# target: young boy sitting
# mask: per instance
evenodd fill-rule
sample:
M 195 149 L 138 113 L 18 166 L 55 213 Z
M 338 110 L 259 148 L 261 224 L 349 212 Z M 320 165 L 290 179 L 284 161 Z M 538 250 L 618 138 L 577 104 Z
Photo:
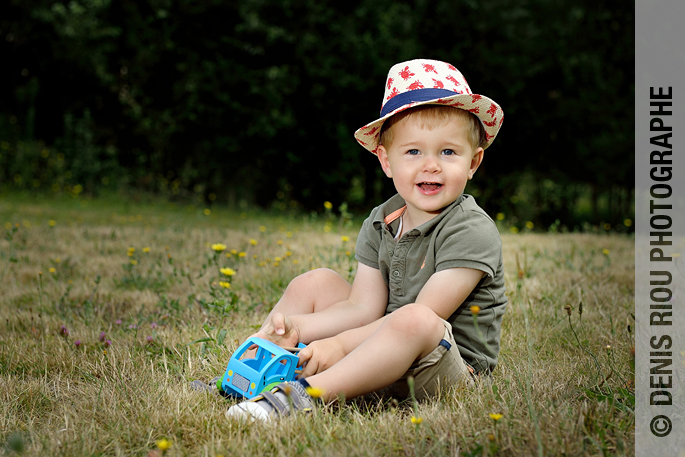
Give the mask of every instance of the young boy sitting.
M 506 305 L 500 237 L 494 222 L 476 203 L 473 197 L 462 192 L 482 162 L 485 148 L 491 145 L 502 123 L 503 112 L 497 104 L 482 95 L 472 94 L 462 74 L 450 64 L 424 59 L 399 63 L 389 70 L 380 118 L 355 132 L 356 141 L 377 156 L 383 170 L 393 181 L 398 194 L 373 210 L 361 228 L 356 246 L 357 272 L 352 285 L 329 268 L 313 270 L 294 278 L 256 335 L 286 347 L 295 347 L 299 341 L 309 345 L 298 353 L 303 372 L 299 380 L 282 384 L 252 399 L 230 407 L 226 416 L 248 416 L 265 419 L 313 408 L 311 392 L 329 402 L 340 397 L 351 398 L 385 388 L 394 396 L 408 396 L 407 378 L 412 375 L 417 399 L 433 395 L 442 387 L 470 385 L 476 375 L 490 373 L 496 366 L 499 349 L 501 321 Z

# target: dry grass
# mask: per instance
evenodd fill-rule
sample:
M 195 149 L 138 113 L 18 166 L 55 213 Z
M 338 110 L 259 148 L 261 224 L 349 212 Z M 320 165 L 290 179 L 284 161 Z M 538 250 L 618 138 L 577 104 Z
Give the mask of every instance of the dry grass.
M 227 421 L 222 414 L 232 402 L 188 390 L 188 381 L 221 375 L 234 348 L 264 317 L 292 277 L 313 267 L 327 266 L 349 276 L 358 224 L 340 224 L 338 218 L 290 218 L 256 213 L 244 214 L 214 210 L 209 217 L 199 209 L 180 209 L 90 201 L 85 209 L 71 202 L 31 203 L 19 200 L 0 200 L 0 223 L 20 224 L 10 240 L 0 240 L 0 454 L 10 455 L 22 445 L 28 455 L 146 455 L 162 437 L 173 442 L 166 455 L 539 455 L 634 455 L 634 426 L 631 361 L 634 272 L 633 239 L 623 236 L 572 234 L 508 234 L 503 236 L 509 306 L 504 319 L 500 363 L 492 378 L 468 390 L 445 392 L 441 399 L 417 405 L 422 424 L 411 424 L 412 405 L 386 403 L 367 398 L 319 410 L 313 416 L 293 418 L 268 426 Z M 230 292 L 214 284 L 221 278 L 213 264 L 212 243 L 222 243 L 246 256 L 217 257 L 222 265 L 234 268 Z M 212 289 L 217 298 L 238 300 L 225 316 L 213 305 Z M 202 338 L 218 336 L 221 327 L 228 331 L 222 345 L 214 342 L 187 344 Z M 582 349 L 570 328 L 565 306 L 572 306 L 572 322 Z M 113 343 L 108 348 L 98 340 L 101 331 Z M 69 329 L 69 337 L 59 335 L 62 324 Z M 137 249 L 132 257 L 126 256 L 129 246 Z M 489 413 L 503 414 L 498 422 Z

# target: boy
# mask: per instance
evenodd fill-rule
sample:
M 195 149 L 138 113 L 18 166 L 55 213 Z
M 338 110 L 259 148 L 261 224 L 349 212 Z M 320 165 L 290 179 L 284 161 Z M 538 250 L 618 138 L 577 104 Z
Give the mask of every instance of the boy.
M 484 96 L 473 94 L 458 69 L 444 62 L 420 59 L 397 64 L 389 71 L 380 118 L 356 131 L 355 137 L 362 146 L 377 155 L 384 173 L 392 179 L 398 194 L 372 211 L 360 230 L 356 250 L 358 269 L 352 286 L 332 270 L 317 269 L 294 278 L 256 335 L 291 348 L 301 341 L 309 345 L 298 354 L 304 372 L 297 381 L 285 383 L 246 402 L 235 405 L 228 409 L 227 416 L 249 416 L 266 420 L 298 410 L 310 410 L 313 406 L 312 395 L 330 401 L 340 397 L 349 398 L 386 388 L 392 395 L 408 396 L 407 377 L 414 376 L 416 398 L 432 396 L 443 386 L 471 384 L 475 375 L 491 372 L 496 367 L 502 317 L 506 307 L 500 237 L 494 223 L 463 189 L 481 164 L 485 150 L 493 141 L 502 123 L 502 108 Z

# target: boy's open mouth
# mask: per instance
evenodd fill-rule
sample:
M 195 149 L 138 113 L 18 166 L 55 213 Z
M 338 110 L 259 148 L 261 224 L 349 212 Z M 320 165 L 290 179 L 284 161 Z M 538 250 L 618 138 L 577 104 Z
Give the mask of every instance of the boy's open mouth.
M 442 184 L 438 183 L 430 182 L 422 182 L 417 184 L 419 188 L 425 192 L 432 192 L 436 191 L 442 187 Z

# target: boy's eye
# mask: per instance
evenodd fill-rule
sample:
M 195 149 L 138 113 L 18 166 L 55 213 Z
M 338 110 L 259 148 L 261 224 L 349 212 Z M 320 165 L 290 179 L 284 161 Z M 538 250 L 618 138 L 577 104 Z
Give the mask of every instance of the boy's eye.
M 446 149 L 442 151 L 443 156 L 444 155 L 453 155 L 456 153 L 452 150 L 450 149 Z
M 420 152 L 416 149 L 412 149 L 407 151 L 407 154 L 414 155 L 418 155 Z

